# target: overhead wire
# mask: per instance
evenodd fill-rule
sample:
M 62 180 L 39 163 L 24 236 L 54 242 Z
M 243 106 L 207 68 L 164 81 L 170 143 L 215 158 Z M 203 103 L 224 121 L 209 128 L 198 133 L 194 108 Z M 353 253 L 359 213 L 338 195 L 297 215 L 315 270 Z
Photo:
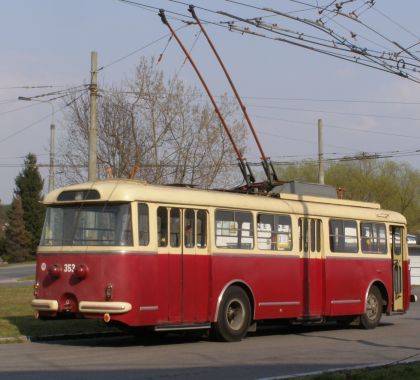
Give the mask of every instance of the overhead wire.
M 395 25 L 399 27 L 399 28 L 418 40 L 420 40 L 420 37 L 414 33 L 412 32 L 402 25 L 394 20 L 383 12 L 376 8 L 374 4 L 372 7 L 372 10 L 376 12 L 382 16 Z
M 420 118 L 413 117 L 407 116 L 385 115 L 378 114 L 362 113 L 343 112 L 335 111 L 321 110 L 309 109 L 289 107 L 275 106 L 260 105 L 252 104 L 248 104 L 248 107 L 260 108 L 265 109 L 274 109 L 287 110 L 303 112 L 319 113 L 326 114 L 333 114 L 351 116 L 371 117 L 376 118 L 395 119 L 402 120 L 406 120 L 419 121 Z
M 120 62 L 133 55 L 165 39 L 171 36 L 168 32 L 160 37 L 141 47 L 107 64 L 100 67 L 97 71 L 100 71 L 105 69 L 115 64 Z M 188 26 L 188 24 L 186 24 L 176 29 L 176 31 L 180 31 L 179 30 Z
M 384 62 L 380 63 L 381 57 L 371 57 L 365 54 L 364 58 L 358 57 L 344 56 L 333 52 L 315 48 L 313 46 L 309 46 L 284 39 L 277 38 L 278 41 L 296 45 L 308 49 L 315 51 L 319 53 L 328 55 L 375 69 L 387 72 L 395 75 L 402 76 L 414 82 L 420 83 L 420 80 L 412 75 L 404 72 L 398 67 L 394 67 Z M 137 2 L 126 0 L 117 0 L 127 4 L 145 7 L 152 10 L 158 10 L 157 7 L 152 6 Z M 235 15 L 226 14 L 226 12 L 216 11 L 204 7 L 196 6 L 196 8 L 209 12 L 230 17 Z M 183 17 L 189 19 L 189 16 L 178 12 L 163 9 L 168 13 Z M 242 30 L 235 30 L 235 28 L 229 28 L 230 31 L 235 31 L 244 34 L 258 34 Z M 257 7 L 242 3 L 238 1 L 230 0 L 225 0 L 225 1 L 237 4 L 241 4 L 247 6 L 257 8 Z M 350 46 L 352 50 L 349 53 L 362 54 L 361 50 L 354 50 L 354 46 Z M 204 22 L 219 26 L 226 27 L 222 25 L 213 21 L 203 20 Z M 187 3 L 179 0 L 168 0 L 168 1 L 180 4 L 187 5 Z M 275 39 L 262 35 L 257 35 L 260 37 Z M 274 11 L 271 9 L 260 8 L 263 10 Z M 339 41 L 344 39 L 340 38 L 336 39 Z M 310 25 L 314 26 L 314 21 Z M 365 63 L 371 61 L 371 64 Z M 286 15 L 288 16 L 293 18 L 291 15 Z M 182 22 L 186 22 L 183 18 Z M 333 49 L 333 47 L 329 47 L 329 49 Z
M 349 44 L 346 38 L 338 35 L 331 29 L 326 30 L 323 26 L 316 22 L 288 15 L 288 14 L 269 8 L 263 8 L 233 0 L 224 0 L 228 2 L 263 11 L 270 11 L 279 15 L 286 17 L 313 27 L 331 36 L 340 43 L 348 47 L 350 53 L 355 53 L 360 54 L 365 57 L 366 60 L 371 61 L 375 64 L 382 66 L 382 70 L 401 76 L 403 73 L 398 66 L 398 62 L 396 67 L 390 65 L 386 63 L 387 57 L 382 54 L 381 56 L 372 56 L 365 53 L 369 50 L 366 48 L 358 48 L 353 44 Z M 418 82 L 418 79 L 406 74 L 408 79 Z M 371 30 L 374 30 L 356 18 L 355 20 Z M 249 20 L 241 18 L 241 22 L 249 22 Z M 337 10 L 333 15 L 340 14 Z M 274 34 L 277 31 L 271 30 Z M 397 60 L 393 59 L 391 60 L 394 62 Z M 335 50 L 338 47 L 334 46 Z M 418 68 L 418 65 L 414 66 Z M 258 25 L 257 27 L 262 27 Z M 307 41 L 313 43 L 315 42 Z M 356 61 L 355 63 L 360 63 Z M 375 68 L 379 67 L 372 67 Z
M 40 85 L 36 86 L 32 85 L 25 85 L 21 86 L 14 86 L 4 87 L 0 87 L 0 90 L 20 89 L 36 89 L 51 88 L 55 88 L 66 87 L 66 85 Z
M 8 135 L 3 138 L 0 138 L 0 143 L 2 143 L 10 139 L 11 138 L 16 136 L 38 124 L 43 121 L 49 118 L 50 118 L 53 113 L 52 112 L 47 115 L 35 121 L 16 131 Z M 56 113 L 60 112 L 63 110 L 79 99 L 88 90 L 84 90 L 81 94 L 54 112 Z
M 336 42 L 334 44 L 339 43 L 343 46 L 347 47 L 348 50 L 344 50 L 352 53 L 356 53 L 362 55 L 365 59 L 381 66 L 383 70 L 394 74 L 401 75 L 401 71 L 396 71 L 393 67 L 389 65 L 384 62 L 382 57 L 377 57 L 366 54 L 367 49 L 357 48 L 354 44 L 350 44 L 347 39 L 337 34 L 331 29 L 326 29 L 323 25 L 313 21 L 292 16 L 286 14 L 286 13 L 270 8 L 263 8 L 243 3 L 239 1 L 233 0 L 224 0 L 231 3 L 239 4 L 246 7 L 260 10 L 269 11 L 274 13 L 291 19 L 295 21 L 300 22 L 308 26 L 311 26 L 333 37 Z M 259 25 L 255 25 L 256 27 L 265 29 L 277 34 L 278 32 L 265 27 Z M 335 45 L 332 47 L 327 45 L 327 48 L 332 49 L 332 48 L 336 49 L 343 50 Z M 249 20 L 241 18 L 240 21 L 249 23 Z M 306 40 L 304 41 L 315 44 L 315 42 Z M 324 43 L 319 45 L 326 47 Z M 378 61 L 382 60 L 382 64 Z M 357 58 L 355 63 L 358 63 Z
M 25 109 L 39 105 L 39 103 L 37 103 L 33 102 L 33 103 L 25 105 L 25 106 L 20 107 L 9 110 L 8 111 L 0 112 L 0 116 L 3 115 L 11 113 Z
M 420 101 L 416 102 L 397 101 L 387 100 L 380 100 L 358 99 L 352 99 L 330 98 L 295 98 L 283 97 L 261 96 L 249 96 L 240 96 L 245 99 L 260 100 L 292 101 L 315 102 L 349 103 L 377 104 L 384 104 L 407 105 L 420 105 Z M 114 91 L 110 91 L 102 89 L 102 91 L 107 92 L 113 92 L 130 95 L 131 94 L 137 96 L 141 94 L 137 91 Z M 225 94 L 223 95 L 213 95 L 216 97 L 234 97 Z M 199 97 L 204 97 L 204 95 L 196 95 Z
M 364 65 L 390 73 L 405 77 L 408 79 L 418 82 L 418 79 L 414 77 L 409 75 L 405 75 L 402 71 L 395 71 L 400 68 L 397 66 L 393 66 L 386 63 L 382 59 L 387 57 L 367 57 L 363 63 Z M 349 58 L 348 56 L 344 57 L 336 53 L 326 52 L 319 49 L 311 49 L 313 50 L 335 56 L 335 57 L 345 59 L 360 64 L 360 62 L 363 58 L 358 60 L 353 58 L 355 57 Z M 222 12 L 217 12 L 201 7 L 196 8 L 201 9 L 207 10 L 213 13 L 217 13 L 227 17 L 232 16 Z M 256 33 L 251 32 L 248 34 L 253 34 L 259 37 L 263 37 L 267 38 L 266 36 L 262 36 Z M 401 117 L 404 119 L 419 120 L 418 118 Z M 363 114 L 363 116 L 377 117 L 378 115 Z M 168 0 L 172 2 L 186 4 L 183 2 L 172 0 Z M 372 61 L 372 65 L 366 64 L 366 60 Z M 393 116 L 378 116 L 381 117 L 394 118 Z M 320 111 L 308 110 L 306 111 L 311 112 L 318 112 Z M 221 26 L 213 22 L 209 22 L 214 25 Z M 389 58 L 389 60 L 395 63 L 394 59 Z M 246 31 L 242 31 L 244 34 L 249 33 Z M 382 67 L 371 66 L 373 65 L 379 65 Z M 186 15 L 182 15 L 182 17 L 189 17 Z M 362 7 L 359 7 L 358 10 L 362 9 Z M 290 41 L 281 41 L 286 42 L 290 43 Z M 384 37 L 380 33 L 379 36 Z M 372 40 L 368 42 L 374 43 Z M 301 46 L 307 48 L 309 46 Z M 347 113 L 339 113 L 342 114 L 349 114 Z M 226 0 L 230 2 L 234 1 Z M 168 13 L 172 13 L 169 10 Z M 266 17 L 265 15 L 260 17 Z M 356 53 L 353 50 L 352 53 Z M 400 137 L 406 137 L 405 135 Z M 364 23 L 361 24 L 364 26 Z
M 336 124 L 324 123 L 324 127 L 333 129 L 346 130 L 354 132 L 359 132 L 363 133 L 379 135 L 397 137 L 413 139 L 420 139 L 420 136 L 402 134 L 383 131 L 375 131 L 367 129 L 356 128 L 334 125 Z M 252 116 L 255 118 L 276 121 L 280 121 L 288 123 L 299 124 L 306 125 L 314 127 L 314 122 L 307 122 L 282 118 L 273 117 L 253 114 Z
M 369 39 L 363 36 L 358 33 L 357 36 L 368 41 L 369 42 L 379 47 L 386 49 L 389 49 L 383 45 Z M 351 32 L 352 31 L 341 24 L 336 21 L 336 20 L 331 18 L 331 21 L 340 27 L 349 32 Z M 310 5 L 307 3 L 302 1 L 294 0 L 288 0 L 291 2 L 300 4 L 305 5 Z M 336 12 L 332 11 L 328 11 L 335 15 L 336 15 Z M 317 6 L 313 6 L 314 8 L 318 9 L 321 7 Z M 372 9 L 376 10 L 372 5 L 371 9 Z M 405 59 L 409 57 L 404 57 Z M 380 52 L 375 52 L 378 53 L 382 53 Z

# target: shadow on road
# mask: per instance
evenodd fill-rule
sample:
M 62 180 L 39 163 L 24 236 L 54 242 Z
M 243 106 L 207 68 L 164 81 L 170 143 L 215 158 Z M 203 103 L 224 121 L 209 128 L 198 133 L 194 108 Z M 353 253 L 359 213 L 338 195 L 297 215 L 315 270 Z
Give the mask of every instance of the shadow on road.
M 263 377 L 275 377 L 281 374 L 286 374 L 291 375 L 304 372 L 309 365 L 311 370 L 323 371 L 329 369 L 329 365 L 308 363 L 309 364 L 269 364 L 251 365 L 243 363 L 239 365 L 224 365 L 192 366 L 184 368 L 175 365 L 163 366 L 151 363 L 150 365 L 144 368 L 123 369 L 118 367 L 117 363 L 112 364 L 110 361 L 106 369 L 81 369 L 75 368 L 70 371 L 64 371 L 60 369 L 37 370 L 33 371 L 14 371 L 0 372 L 0 377 L 8 380 L 37 379 L 51 380 L 56 379 L 64 380 L 85 379 L 122 379 L 126 380 L 137 379 L 175 379 L 208 380 L 217 379 L 221 380 L 226 379 L 240 379 L 244 380 L 253 379 L 257 379 Z M 349 364 L 341 363 L 337 363 L 337 368 L 347 367 Z M 358 362 L 353 365 L 360 365 Z
M 135 333 L 126 332 L 115 335 L 102 335 L 86 337 L 69 337 L 65 339 L 56 339 L 39 341 L 38 343 L 43 344 L 74 346 L 97 347 L 113 347 L 150 346 L 159 346 L 205 342 L 209 342 L 220 343 L 207 332 L 199 331 L 181 332 L 161 333 L 154 332 L 150 331 L 139 331 Z M 340 338 L 334 338 L 327 336 L 321 336 L 314 333 L 342 330 L 346 330 L 359 329 L 355 326 L 349 326 L 344 328 L 334 323 L 312 326 L 289 325 L 278 326 L 280 325 L 259 326 L 257 332 L 250 332 L 247 336 L 247 341 L 256 338 L 268 336 L 295 335 L 340 340 Z M 381 324 L 381 326 L 393 326 L 389 323 L 387 324 Z M 348 341 L 355 341 L 350 339 Z

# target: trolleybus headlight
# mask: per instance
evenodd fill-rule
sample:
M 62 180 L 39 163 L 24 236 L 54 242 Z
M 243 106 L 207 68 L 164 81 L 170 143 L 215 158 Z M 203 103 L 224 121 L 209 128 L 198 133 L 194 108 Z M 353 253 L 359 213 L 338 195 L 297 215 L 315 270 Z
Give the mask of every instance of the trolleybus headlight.
M 76 276 L 80 279 L 83 279 L 87 277 L 88 273 L 88 268 L 86 265 L 82 264 L 76 267 L 74 272 Z
M 111 283 L 109 283 L 106 288 L 105 291 L 105 297 L 107 301 L 110 301 L 112 298 L 113 287 Z
M 33 294 L 35 298 L 38 298 L 39 292 L 39 282 L 36 282 L 33 287 Z
M 62 270 L 62 269 L 61 265 L 57 264 L 53 264 L 53 265 L 49 267 L 48 272 L 52 277 L 59 278 L 61 274 Z

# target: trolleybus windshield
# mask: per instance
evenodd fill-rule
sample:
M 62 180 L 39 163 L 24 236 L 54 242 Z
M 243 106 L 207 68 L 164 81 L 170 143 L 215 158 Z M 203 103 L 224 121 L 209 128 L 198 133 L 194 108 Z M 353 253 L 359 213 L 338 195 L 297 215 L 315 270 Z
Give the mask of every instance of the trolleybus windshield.
M 40 246 L 133 246 L 130 204 L 125 204 L 105 203 L 103 204 L 79 204 L 52 206 L 47 208 L 46 216 Z

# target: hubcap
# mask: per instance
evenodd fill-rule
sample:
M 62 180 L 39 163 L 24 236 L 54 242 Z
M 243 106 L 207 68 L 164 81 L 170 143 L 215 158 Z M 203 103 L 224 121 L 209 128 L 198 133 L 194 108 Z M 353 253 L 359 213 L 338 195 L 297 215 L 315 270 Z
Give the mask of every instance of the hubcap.
M 234 330 L 239 330 L 242 326 L 244 322 L 245 313 L 245 309 L 243 304 L 240 300 L 236 299 L 232 299 L 234 300 L 231 300 L 227 307 L 226 312 L 226 319 L 230 328 Z
M 374 295 L 370 294 L 367 299 L 366 312 L 367 317 L 371 320 L 375 320 L 377 317 L 379 310 L 379 306 L 377 298 Z

